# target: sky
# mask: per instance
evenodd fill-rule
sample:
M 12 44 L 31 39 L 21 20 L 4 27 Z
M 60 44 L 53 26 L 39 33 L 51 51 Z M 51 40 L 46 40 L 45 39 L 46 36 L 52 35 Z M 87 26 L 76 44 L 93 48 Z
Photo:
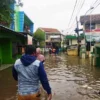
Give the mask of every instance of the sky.
M 88 11 L 87 15 L 88 14 L 89 14 L 91 10 L 89 10 L 92 5 L 93 5 L 94 6 L 95 6 L 99 4 L 100 2 L 100 0 L 97 0 L 98 1 L 94 5 L 93 4 L 96 0 L 81 0 L 77 0 L 77 3 L 75 9 L 74 8 L 75 4 L 76 0 L 21 0 L 23 3 L 23 7 L 20 8 L 20 10 L 23 10 L 27 15 L 34 23 L 34 29 L 35 31 L 38 27 L 51 28 L 55 28 L 62 32 L 62 33 L 66 35 L 67 34 L 74 33 L 73 30 L 75 29 L 76 25 L 76 17 L 77 15 L 79 21 L 80 16 L 85 15 L 86 12 Z M 96 8 L 94 8 L 92 14 L 99 14 L 100 12 L 100 5 Z M 71 17 L 73 10 L 74 9 L 74 12 L 72 18 Z M 83 4 L 83 6 L 81 9 L 81 5 Z M 83 3 L 84 1 L 84 5 Z

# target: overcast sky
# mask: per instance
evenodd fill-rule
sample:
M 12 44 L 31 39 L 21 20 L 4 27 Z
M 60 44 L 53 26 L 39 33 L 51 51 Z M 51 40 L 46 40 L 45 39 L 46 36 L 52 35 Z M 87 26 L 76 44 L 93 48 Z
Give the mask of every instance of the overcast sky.
M 90 10 L 91 5 L 97 0 L 85 0 L 85 3 L 84 0 L 77 0 L 78 2 L 77 1 L 77 6 L 75 10 L 72 18 L 71 23 L 69 23 L 71 16 L 76 0 L 22 0 L 23 4 L 24 4 L 22 8 L 21 9 L 22 11 L 23 9 L 28 16 L 34 23 L 35 27 L 34 26 L 35 30 L 39 27 L 54 28 L 56 28 L 61 31 L 62 30 L 64 30 L 65 33 L 64 34 L 69 30 L 66 29 L 70 28 L 70 31 L 74 30 L 75 26 L 76 26 L 75 21 L 76 14 L 78 14 L 78 20 L 80 16 L 80 15 L 84 15 L 89 8 Z M 100 5 L 91 13 L 94 14 L 99 14 L 100 12 Z M 100 0 L 98 0 L 94 6 L 100 3 Z M 81 6 L 84 1 L 84 6 L 83 4 L 82 10 L 81 8 Z M 79 10 L 80 8 L 81 10 L 79 12 Z M 89 12 L 88 13 L 89 15 Z

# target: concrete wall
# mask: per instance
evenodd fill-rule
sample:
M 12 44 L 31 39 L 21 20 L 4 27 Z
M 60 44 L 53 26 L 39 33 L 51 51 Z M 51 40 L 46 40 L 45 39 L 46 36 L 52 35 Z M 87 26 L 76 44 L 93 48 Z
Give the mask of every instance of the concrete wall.
M 69 45 L 73 45 L 78 44 L 76 39 L 70 39 L 69 41 Z
M 100 24 L 96 24 L 96 29 L 98 29 L 99 28 L 100 30 Z
M 76 39 L 74 40 L 72 40 L 72 45 L 77 44 L 78 44 Z
M 62 40 L 60 35 L 59 34 L 57 35 L 53 35 L 53 32 L 52 34 L 48 34 L 50 35 L 46 34 L 46 42 L 52 42 L 50 41 L 55 42 L 61 42 L 61 40 Z

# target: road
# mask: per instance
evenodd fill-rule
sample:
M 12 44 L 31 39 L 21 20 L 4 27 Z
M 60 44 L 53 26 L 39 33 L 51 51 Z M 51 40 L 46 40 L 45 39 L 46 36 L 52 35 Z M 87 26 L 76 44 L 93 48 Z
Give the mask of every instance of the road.
M 57 56 L 50 55 L 52 56 L 46 55 L 45 67 L 48 77 L 52 90 L 53 95 L 53 99 L 51 100 L 100 100 L 100 67 L 95 67 L 91 66 L 91 60 L 87 58 L 88 59 L 80 59 L 79 57 L 73 56 L 68 56 L 65 54 L 61 54 Z M 0 72 L 0 100 L 17 100 L 17 84 L 15 80 L 14 82 L 11 72 L 11 67 L 5 70 L 1 71 Z M 42 99 L 44 100 L 44 96 Z

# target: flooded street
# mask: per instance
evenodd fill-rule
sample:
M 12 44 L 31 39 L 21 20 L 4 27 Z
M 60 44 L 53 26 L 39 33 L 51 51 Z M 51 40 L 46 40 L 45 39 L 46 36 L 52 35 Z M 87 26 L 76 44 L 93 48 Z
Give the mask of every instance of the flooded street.
M 47 55 L 46 57 L 45 68 L 47 72 L 49 81 L 52 88 L 53 94 L 53 99 L 51 100 L 100 100 L 100 66 L 99 68 L 91 66 L 91 61 L 88 59 L 81 59 L 77 57 L 71 56 L 67 56 L 66 54 L 62 54 L 55 57 L 56 56 L 51 56 Z M 16 100 L 17 88 L 16 83 L 13 79 L 11 75 L 11 68 L 9 68 L 5 70 L 0 72 L 0 100 Z

